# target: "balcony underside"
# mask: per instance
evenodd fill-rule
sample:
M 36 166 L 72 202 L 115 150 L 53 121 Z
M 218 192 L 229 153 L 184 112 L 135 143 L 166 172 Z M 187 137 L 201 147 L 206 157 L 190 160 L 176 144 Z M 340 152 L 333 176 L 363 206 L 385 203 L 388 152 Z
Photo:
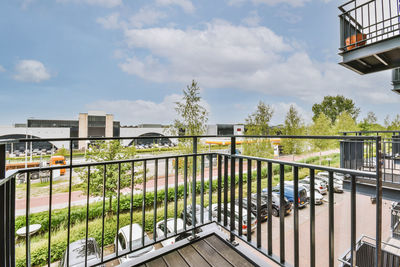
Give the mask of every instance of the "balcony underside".
M 391 38 L 380 41 L 372 44 L 359 47 L 353 49 L 339 54 L 343 57 L 343 61 L 339 63 L 339 64 L 348 68 L 360 74 L 366 74 L 395 68 L 400 67 L 400 36 L 396 36 Z

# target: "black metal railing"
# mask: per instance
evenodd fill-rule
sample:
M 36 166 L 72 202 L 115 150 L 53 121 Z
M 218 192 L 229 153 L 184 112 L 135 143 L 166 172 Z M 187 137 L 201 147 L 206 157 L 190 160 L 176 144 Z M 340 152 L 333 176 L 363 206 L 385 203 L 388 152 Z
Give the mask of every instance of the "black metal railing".
M 10 175 L 5 176 L 5 145 L 0 145 L 0 194 L 0 261 L 0 266 L 16 266 L 15 251 L 16 244 L 15 231 L 15 187 L 17 174 L 27 174 L 25 198 L 26 204 L 24 229 L 29 233 L 31 220 L 31 173 L 49 171 L 48 230 L 43 236 L 47 236 L 47 257 L 46 262 L 49 267 L 52 261 L 53 210 L 52 193 L 54 182 L 53 171 L 68 168 L 68 194 L 66 226 L 67 244 L 65 250 L 66 267 L 69 265 L 70 243 L 76 239 L 72 238 L 73 214 L 72 196 L 73 174 L 75 170 L 84 170 L 87 177 L 87 183 L 84 187 L 87 195 L 85 207 L 86 215 L 84 220 L 85 264 L 98 266 L 123 257 L 160 242 L 189 233 L 192 239 L 196 239 L 196 232 L 204 226 L 215 222 L 229 233 L 229 240 L 234 243 L 236 238 L 258 251 L 280 266 L 288 266 L 286 249 L 290 244 L 285 244 L 285 206 L 280 204 L 279 217 L 279 255 L 277 257 L 272 236 L 272 220 L 268 218 L 266 235 L 261 232 L 261 193 L 266 182 L 268 216 L 272 215 L 273 167 L 279 166 L 278 178 L 280 203 L 284 203 L 285 178 L 288 174 L 285 169 L 290 168 L 293 176 L 294 196 L 299 195 L 299 169 L 307 169 L 310 176 L 310 243 L 309 252 L 310 266 L 316 266 L 315 196 L 314 189 L 316 171 L 327 171 L 329 175 L 329 254 L 326 265 L 334 266 L 334 222 L 334 190 L 333 177 L 335 172 L 351 176 L 350 218 L 351 232 L 349 263 L 353 264 L 356 251 L 356 185 L 357 177 L 364 177 L 376 180 L 376 237 L 375 266 L 381 266 L 382 210 L 382 180 L 380 164 L 381 154 L 381 137 L 361 136 L 278 136 L 280 138 L 301 139 L 320 139 L 375 142 L 375 156 L 379 165 L 374 172 L 325 166 L 248 156 L 235 154 L 237 138 L 273 138 L 277 136 L 231 136 L 231 154 L 210 152 L 206 153 L 198 153 L 197 143 L 202 136 L 177 136 L 169 138 L 186 138 L 192 140 L 193 150 L 190 154 L 127 159 L 113 161 L 74 163 L 72 143 L 85 138 L 56 139 L 40 139 L 40 141 L 67 141 L 71 142 L 69 164 L 65 166 L 58 166 L 22 169 Z M 88 240 L 91 236 L 89 229 L 91 173 L 102 170 L 101 214 L 97 217 L 101 218 L 100 252 L 99 260 L 87 262 Z M 118 239 L 118 233 L 120 226 L 130 225 L 128 239 L 132 241 L 132 226 L 135 221 L 142 226 L 142 231 L 139 246 L 133 246 L 131 241 L 125 249 L 119 249 L 118 241 L 115 242 L 115 251 L 107 255 L 104 249 L 107 243 L 105 234 L 110 231 L 106 222 L 110 217 L 115 219 L 116 230 L 112 238 Z M 108 171 L 117 165 L 116 196 L 112 199 L 118 203 L 115 212 L 107 213 L 106 207 Z M 294 197 L 293 206 L 294 211 L 293 224 L 294 234 L 293 238 L 294 256 L 292 265 L 296 266 L 300 265 L 299 242 L 299 199 Z M 31 237 L 27 233 L 25 239 L 19 245 L 25 246 L 25 259 L 21 265 L 31 266 Z M 141 203 L 140 207 L 134 207 L 135 190 L 140 186 Z M 253 192 L 256 198 L 256 218 L 252 220 L 251 205 Z M 124 216 L 123 191 L 128 197 L 128 207 L 124 209 L 129 216 L 128 221 Z M 131 185 L 121 188 L 122 178 L 128 173 Z M 157 234 L 158 217 L 165 223 L 161 235 Z M 164 172 L 164 199 L 157 198 L 161 194 L 160 185 Z M 178 229 L 178 216 L 182 209 L 183 229 Z M 134 138 L 91 138 L 91 140 L 136 139 Z M 174 222 L 172 230 L 168 228 L 168 217 L 172 217 Z M 140 210 L 140 218 L 133 218 L 134 209 Z M 152 230 L 152 240 L 144 238 Z M 141 166 L 142 174 L 135 171 L 136 166 Z M 263 165 L 266 165 L 266 178 L 262 173 Z M 12 142 L 36 142 L 30 139 Z M 124 174 L 122 170 L 127 165 L 131 167 Z M 247 207 L 243 206 L 243 198 L 247 198 Z M 147 184 L 153 180 L 153 191 Z M 256 237 L 254 242 L 252 235 L 253 229 Z M 160 217 L 158 210 L 160 206 L 162 210 Z M 190 217 L 192 225 L 187 225 Z M 200 212 L 196 211 L 199 204 Z M 262 244 L 265 237 L 266 245 Z M 174 196 L 169 196 L 170 191 Z
M 378 42 L 396 36 L 400 35 L 400 19 L 399 4 L 398 0 L 377 0 L 361 1 L 351 0 L 338 7 L 342 14 L 339 15 L 340 21 L 340 51 L 345 52 L 360 47 Z
M 386 135 L 392 136 L 390 138 L 382 136 L 381 146 L 382 152 L 381 162 L 382 174 L 382 181 L 391 184 L 400 184 L 400 138 L 399 131 L 368 131 L 364 132 L 347 132 L 348 136 L 351 134 L 355 134 L 359 137 L 361 134 Z M 341 163 L 341 168 L 357 169 L 371 172 L 375 172 L 377 167 L 376 148 L 376 142 L 369 140 L 353 140 L 349 139 L 341 141 L 341 155 L 343 155 Z

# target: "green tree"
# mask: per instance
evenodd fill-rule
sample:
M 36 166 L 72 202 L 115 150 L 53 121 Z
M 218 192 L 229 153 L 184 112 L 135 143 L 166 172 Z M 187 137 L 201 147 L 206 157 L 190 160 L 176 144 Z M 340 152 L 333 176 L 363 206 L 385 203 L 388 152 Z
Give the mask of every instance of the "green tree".
M 283 135 L 303 135 L 305 130 L 302 118 L 297 109 L 292 105 L 291 105 L 288 112 L 287 112 L 283 129 Z M 283 152 L 289 154 L 293 154 L 298 154 L 302 152 L 304 148 L 304 141 L 300 139 L 287 139 L 283 138 L 282 140 Z
M 178 118 L 174 120 L 173 127 L 170 129 L 173 134 L 178 135 L 183 134 L 187 136 L 194 135 L 202 135 L 206 132 L 207 126 L 206 124 L 208 120 L 208 112 L 201 104 L 200 88 L 195 80 L 193 80 L 190 86 L 188 85 L 186 89 L 183 90 L 183 98 L 181 102 L 176 102 L 175 110 L 177 111 Z
M 323 113 L 321 113 L 314 121 L 310 128 L 310 134 L 315 136 L 318 135 L 331 135 L 332 133 L 332 125 L 330 119 Z M 331 140 L 323 139 L 311 139 L 311 144 L 315 150 L 319 151 L 320 153 L 320 165 L 321 163 L 321 153 L 322 151 L 327 149 L 331 146 L 332 142 Z
M 262 101 L 260 101 L 257 106 L 257 107 L 256 111 L 248 116 L 245 121 L 246 123 L 246 133 L 249 135 L 266 135 L 270 134 L 270 130 L 269 123 L 272 117 L 274 112 L 272 107 L 270 105 L 266 104 Z
M 85 157 L 87 162 L 100 162 L 131 159 L 135 157 L 136 151 L 134 146 L 124 148 L 121 144 L 119 140 L 113 140 L 111 141 L 103 141 L 90 145 Z M 106 182 L 105 184 L 106 192 L 105 196 L 109 199 L 109 211 L 111 211 L 112 205 L 112 198 L 117 195 L 118 185 L 118 181 L 121 189 L 129 187 L 131 183 L 132 173 L 132 164 L 128 163 L 121 163 L 120 171 L 118 164 L 107 164 L 106 169 Z M 103 188 L 104 166 L 100 164 L 100 166 L 91 167 L 90 172 L 90 181 L 89 194 L 92 196 L 103 196 Z M 136 184 L 143 181 L 143 171 L 140 163 L 135 163 L 134 183 Z M 81 180 L 87 185 L 88 181 L 88 169 L 86 168 L 78 170 L 78 172 Z M 119 180 L 119 170 L 121 175 Z M 84 192 L 87 192 L 85 188 Z
M 386 130 L 387 126 L 383 126 L 381 125 L 377 122 L 377 118 L 374 112 L 370 111 L 364 119 L 360 122 L 358 126 L 361 131 L 371 131 Z
M 314 104 L 312 108 L 314 114 L 313 118 L 314 122 L 318 116 L 322 113 L 326 115 L 330 119 L 332 124 L 334 124 L 338 116 L 344 111 L 348 112 L 353 119 L 356 120 L 360 112 L 360 109 L 356 107 L 354 101 L 341 95 L 336 96 L 325 96 L 322 102 L 318 104 L 318 103 Z
M 273 110 L 271 106 L 260 101 L 257 106 L 256 111 L 248 116 L 246 120 L 246 135 L 266 135 L 270 134 L 270 130 L 269 123 L 273 115 Z M 269 139 L 265 139 L 256 138 L 254 139 L 246 139 L 246 141 L 243 145 L 243 153 L 247 155 L 262 157 L 268 157 L 273 155 L 273 149 Z
M 201 103 L 200 88 L 195 80 L 192 80 L 192 83 L 183 90 L 183 98 L 181 102 L 176 102 L 175 110 L 177 113 L 177 117 L 169 130 L 173 135 L 196 136 L 204 135 L 207 129 L 208 113 L 205 107 L 203 107 Z M 179 138 L 178 148 L 185 154 L 193 153 L 193 138 Z M 191 156 L 188 160 L 188 174 L 192 173 L 193 169 L 193 159 Z M 180 158 L 178 162 L 178 167 L 180 171 L 184 170 L 184 159 Z M 198 153 L 205 148 L 198 143 Z M 189 192 L 191 192 L 190 188 L 192 183 L 189 183 Z M 200 164 L 196 165 L 200 167 Z
M 398 113 L 395 117 L 390 123 L 388 127 L 388 130 L 393 131 L 400 130 L 400 116 Z
M 335 134 L 339 134 L 340 132 L 353 131 L 358 131 L 359 129 L 355 121 L 348 112 L 344 111 L 337 117 L 334 127 Z

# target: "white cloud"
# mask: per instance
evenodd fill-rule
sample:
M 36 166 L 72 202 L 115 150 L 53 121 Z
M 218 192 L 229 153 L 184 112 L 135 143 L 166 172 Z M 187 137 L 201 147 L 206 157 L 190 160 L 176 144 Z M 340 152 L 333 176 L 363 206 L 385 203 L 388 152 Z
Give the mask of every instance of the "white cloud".
M 261 20 L 261 17 L 259 16 L 257 11 L 253 11 L 251 12 L 250 12 L 249 16 L 248 16 L 242 20 L 243 23 L 249 26 L 254 27 L 259 25 Z
M 107 8 L 111 8 L 122 5 L 122 0 L 57 0 L 57 2 L 68 3 L 68 2 L 79 3 L 89 4 L 89 5 L 106 7 Z
M 284 3 L 292 6 L 295 7 L 303 6 L 306 2 L 310 2 L 312 0 L 252 0 L 252 2 L 256 4 L 260 4 L 275 5 Z
M 1 64 L 0 67 L 0 72 L 5 72 L 6 70 Z
M 129 125 L 143 123 L 158 123 L 167 124 L 172 122 L 176 118 L 175 103 L 182 100 L 182 96 L 177 94 L 167 95 L 161 102 L 156 102 L 145 100 L 119 100 L 113 101 L 103 100 L 87 105 L 87 109 L 96 109 L 107 110 L 107 112 L 113 113 L 123 124 L 127 124 Z M 209 109 L 209 105 L 203 101 L 202 105 Z
M 39 61 L 33 60 L 22 60 L 17 63 L 17 64 L 15 68 L 16 74 L 12 77 L 16 80 L 24 82 L 37 82 L 35 83 L 41 82 L 47 80 L 51 78 L 50 74 L 43 64 Z
M 131 26 L 136 28 L 140 28 L 147 25 L 152 25 L 157 23 L 162 19 L 166 17 L 166 14 L 153 8 L 149 7 L 143 7 L 137 13 L 130 17 L 129 22 Z
M 303 6 L 306 3 L 311 1 L 313 0 L 227 0 L 228 5 L 233 6 L 242 6 L 244 3 L 251 2 L 256 5 L 261 4 L 266 4 L 272 6 L 280 4 L 286 4 L 295 7 Z M 330 0 L 321 0 L 324 2 L 328 2 L 332 0 Z
M 193 13 L 195 9 L 194 5 L 193 4 L 190 0 L 156 0 L 156 3 L 163 6 L 170 5 L 175 5 L 179 6 L 187 13 Z
M 106 29 L 118 29 L 121 25 L 119 19 L 119 13 L 113 13 L 105 17 L 103 17 L 97 18 L 96 22 L 100 24 Z
M 184 30 L 166 27 L 162 28 L 128 29 L 124 31 L 128 48 L 134 53 L 135 49 L 147 50 L 147 56 L 135 56 L 127 57 L 119 66 L 125 72 L 138 76 L 144 79 L 161 83 L 170 82 L 186 83 L 194 78 L 201 82 L 205 88 L 236 88 L 240 90 L 259 92 L 270 95 L 294 97 L 310 103 L 321 100 L 323 96 L 341 94 L 354 99 L 367 102 L 375 98 L 376 88 L 385 88 L 389 79 L 385 73 L 379 73 L 375 75 L 361 76 L 350 71 L 340 66 L 335 62 L 321 62 L 313 60 L 303 48 L 299 47 L 296 41 L 287 40 L 265 27 L 254 27 L 236 26 L 223 21 L 214 21 L 209 23 L 202 29 L 190 29 Z M 379 95 L 380 101 L 390 103 L 396 100 L 387 96 Z

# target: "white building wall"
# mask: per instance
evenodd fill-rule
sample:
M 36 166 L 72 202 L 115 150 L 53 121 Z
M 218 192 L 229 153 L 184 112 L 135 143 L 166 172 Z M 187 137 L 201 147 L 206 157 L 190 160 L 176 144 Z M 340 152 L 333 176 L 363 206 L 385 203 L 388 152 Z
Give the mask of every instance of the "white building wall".
M 26 135 L 30 135 L 41 138 L 69 138 L 70 136 L 70 129 L 68 128 L 16 128 L 12 126 L 0 126 L 0 138 L 5 135 L 17 134 Z M 61 147 L 69 148 L 69 142 L 67 141 L 58 141 L 54 142 L 49 142 L 53 144 L 58 148 L 63 148 Z

